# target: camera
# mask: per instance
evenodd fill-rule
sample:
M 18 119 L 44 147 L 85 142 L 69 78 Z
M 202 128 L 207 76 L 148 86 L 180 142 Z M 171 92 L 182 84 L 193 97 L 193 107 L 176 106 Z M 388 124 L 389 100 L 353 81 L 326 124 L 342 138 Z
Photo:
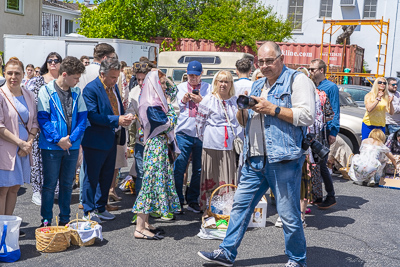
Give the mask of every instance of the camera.
M 254 99 L 248 96 L 244 95 L 239 95 L 238 99 L 237 100 L 237 104 L 239 109 L 247 109 L 252 107 L 256 105 L 258 102 Z
M 302 148 L 303 150 L 307 150 L 310 146 L 312 151 L 312 152 L 317 155 L 320 159 L 323 159 L 329 154 L 330 150 L 330 149 L 326 147 L 318 141 L 314 139 L 316 135 L 308 133 L 302 142 Z
M 194 94 L 199 95 L 199 89 L 193 89 L 192 92 Z

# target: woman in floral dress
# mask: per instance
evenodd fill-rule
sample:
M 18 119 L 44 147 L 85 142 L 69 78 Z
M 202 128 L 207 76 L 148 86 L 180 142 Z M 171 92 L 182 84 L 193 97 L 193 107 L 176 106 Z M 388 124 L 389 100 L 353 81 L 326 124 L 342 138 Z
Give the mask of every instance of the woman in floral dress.
M 34 93 L 36 102 L 37 104 L 37 99 L 39 90 L 42 86 L 47 84 L 51 81 L 58 78 L 60 65 L 62 61 L 62 57 L 56 52 L 52 52 L 47 56 L 46 60 L 40 70 L 40 75 L 29 80 L 26 86 L 26 88 Z M 42 162 L 41 151 L 38 146 L 39 135 L 37 135 L 33 143 L 32 153 L 32 157 L 33 161 L 31 168 L 31 184 L 33 193 L 32 198 L 32 202 L 37 205 L 41 206 L 41 191 L 43 183 L 43 171 Z M 54 194 L 58 195 L 58 183 Z
M 167 79 L 163 73 L 159 71 L 152 71 L 146 75 L 139 102 L 139 118 L 142 126 L 143 136 L 145 147 L 143 161 L 143 168 L 144 172 L 141 190 L 133 207 L 133 212 L 137 212 L 137 224 L 134 236 L 139 239 L 158 240 L 162 239 L 163 230 L 155 228 L 148 223 L 149 213 L 155 212 L 165 216 L 181 209 L 179 199 L 176 192 L 173 174 L 173 161 L 174 153 L 180 152 L 176 144 L 174 129 L 177 120 L 177 116 L 171 103 L 170 92 L 167 92 Z

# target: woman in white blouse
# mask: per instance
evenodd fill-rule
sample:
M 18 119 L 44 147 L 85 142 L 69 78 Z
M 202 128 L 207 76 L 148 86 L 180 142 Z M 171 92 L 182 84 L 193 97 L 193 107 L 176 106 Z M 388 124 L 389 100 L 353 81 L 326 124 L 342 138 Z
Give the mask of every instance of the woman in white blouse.
M 237 109 L 237 100 L 234 87 L 232 74 L 228 71 L 220 71 L 214 76 L 212 93 L 203 98 L 199 105 L 196 119 L 198 136 L 203 141 L 202 162 L 200 193 L 200 207 L 203 212 L 206 208 L 206 204 L 212 192 L 219 186 L 225 184 L 236 184 L 237 177 L 236 156 L 233 146 L 233 141 L 236 135 L 238 124 L 236 117 Z M 220 195 L 232 189 L 229 186 L 218 191 Z

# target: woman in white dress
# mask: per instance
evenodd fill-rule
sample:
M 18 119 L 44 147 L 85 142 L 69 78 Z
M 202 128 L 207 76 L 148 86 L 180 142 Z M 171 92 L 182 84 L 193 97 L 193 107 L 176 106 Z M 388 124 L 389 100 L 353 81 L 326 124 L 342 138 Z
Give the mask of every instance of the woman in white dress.
M 356 184 L 361 185 L 367 185 L 373 187 L 378 184 L 381 177 L 382 177 L 384 168 L 386 164 L 387 157 L 391 160 L 394 166 L 396 166 L 396 161 L 389 149 L 384 143 L 386 138 L 384 133 L 379 129 L 373 129 L 370 134 L 368 138 L 363 140 L 360 150 L 360 154 L 358 154 L 353 157 L 351 167 L 349 172 L 349 176 L 354 180 Z

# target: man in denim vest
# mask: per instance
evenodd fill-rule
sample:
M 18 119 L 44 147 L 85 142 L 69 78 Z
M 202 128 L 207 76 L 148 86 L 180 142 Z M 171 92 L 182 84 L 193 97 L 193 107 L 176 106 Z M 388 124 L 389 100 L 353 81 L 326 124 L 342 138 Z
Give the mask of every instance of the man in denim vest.
M 242 125 L 246 127 L 244 154 L 245 165 L 243 166 L 241 180 L 235 195 L 226 237 L 218 249 L 213 252 L 198 252 L 199 256 L 208 261 L 220 264 L 224 266 L 232 266 L 237 255 L 237 251 L 249 223 L 252 214 L 256 206 L 269 187 L 275 196 L 278 213 L 282 220 L 285 239 L 285 252 L 289 258 L 287 266 L 306 266 L 306 243 L 301 220 L 300 205 L 300 193 L 301 171 L 305 157 L 302 148 L 302 141 L 306 131 L 306 127 L 314 123 L 315 111 L 315 92 L 311 81 L 303 74 L 287 68 L 283 63 L 284 56 L 276 43 L 270 41 L 263 44 L 258 51 L 258 61 L 261 71 L 265 77 L 254 82 L 250 96 L 258 102 L 249 109 L 238 110 L 237 118 Z

